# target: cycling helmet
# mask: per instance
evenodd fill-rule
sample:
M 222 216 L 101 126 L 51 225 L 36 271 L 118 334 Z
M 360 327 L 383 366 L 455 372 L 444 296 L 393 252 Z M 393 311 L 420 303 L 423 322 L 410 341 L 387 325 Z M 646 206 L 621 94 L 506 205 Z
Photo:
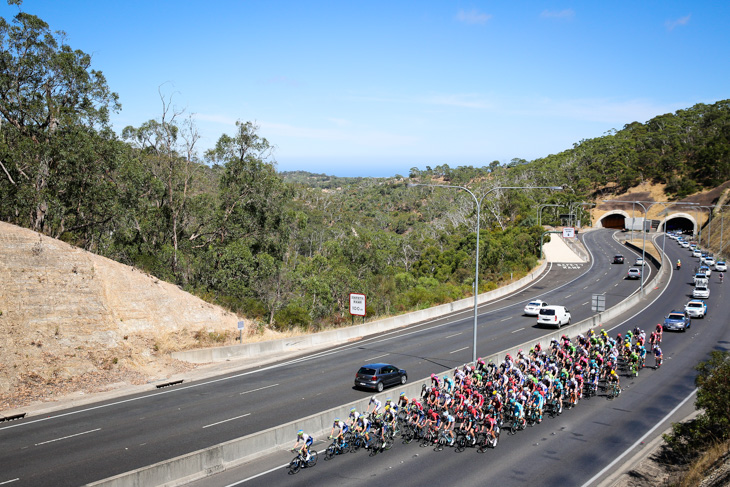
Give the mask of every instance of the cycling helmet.
M 432 373 L 431 376 L 432 380 L 433 379 L 437 377 L 436 374 Z
M 350 413 L 353 413 L 357 411 L 357 410 L 354 406 L 352 409 L 351 407 Z
M 334 420 L 334 424 L 338 423 L 339 421 L 340 423 L 340 419 L 339 418 L 335 418 Z
M 298 438 L 299 437 L 302 437 L 304 433 L 304 431 L 300 429 L 297 433 Z
M 377 400 L 376 396 L 374 394 L 370 399 L 371 402 L 373 402 Z
M 400 397 L 402 397 L 406 396 L 406 393 L 405 392 L 401 392 L 400 395 Z

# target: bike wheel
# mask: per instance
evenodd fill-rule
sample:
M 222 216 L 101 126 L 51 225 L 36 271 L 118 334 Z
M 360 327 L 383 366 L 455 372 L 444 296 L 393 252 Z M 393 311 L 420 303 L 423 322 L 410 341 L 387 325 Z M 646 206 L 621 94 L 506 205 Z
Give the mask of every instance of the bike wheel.
M 456 437 L 455 446 L 455 450 L 458 452 L 463 452 L 466 448 L 466 443 L 467 443 L 465 435 L 460 435 Z
M 360 437 L 355 437 L 352 442 L 350 448 L 350 452 L 354 453 L 364 446 L 364 439 Z
M 317 451 L 311 449 L 310 454 L 310 458 L 307 464 L 308 467 L 312 467 L 316 465 L 318 459 L 318 455 Z
M 301 463 L 299 457 L 296 457 L 290 462 L 289 467 L 289 472 L 290 474 L 294 474 L 298 473 L 301 468 Z
M 326 449 L 324 458 L 326 462 L 327 461 L 334 457 L 336 453 L 336 449 L 335 445 L 331 445 Z

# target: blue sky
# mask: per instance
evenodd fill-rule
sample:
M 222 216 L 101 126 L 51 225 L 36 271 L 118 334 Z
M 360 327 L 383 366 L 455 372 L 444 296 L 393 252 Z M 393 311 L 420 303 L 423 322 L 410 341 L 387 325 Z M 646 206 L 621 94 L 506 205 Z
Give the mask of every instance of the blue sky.
M 22 9 L 47 21 L 52 29 L 66 31 L 69 45 L 93 55 L 93 67 L 103 72 L 111 89 L 119 94 L 123 110 L 112 118 L 116 130 L 161 116 L 160 89 L 180 109 L 194 115 L 201 135 L 200 151 L 211 147 L 222 133 L 233 134 L 236 120 L 257 122 L 263 135 L 277 148 L 274 154 L 279 171 L 300 170 L 344 176 L 379 176 L 407 175 L 411 167 L 481 165 L 518 158 L 530 160 L 568 149 L 576 142 L 699 103 L 711 103 L 729 97 L 730 77 L 730 2 L 691 1 L 538 2 L 434 1 L 173 1 L 25 0 Z M 0 16 L 10 20 L 18 10 L 2 1 Z

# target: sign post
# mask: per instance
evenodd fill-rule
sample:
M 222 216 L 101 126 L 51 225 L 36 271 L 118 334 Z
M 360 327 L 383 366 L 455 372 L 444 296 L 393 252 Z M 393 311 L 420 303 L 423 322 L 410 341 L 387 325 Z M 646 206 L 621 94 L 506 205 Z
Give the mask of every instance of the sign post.
M 563 229 L 563 238 L 574 238 L 575 236 L 575 228 L 573 227 L 566 227 L 564 228 Z
M 239 341 L 242 345 L 242 333 L 244 329 L 245 325 L 245 322 L 243 321 L 238 321 L 239 337 Z
M 350 313 L 352 316 L 353 322 L 354 324 L 354 316 L 363 316 L 363 322 L 366 315 L 366 297 L 364 294 L 354 293 L 350 293 Z
M 592 311 L 597 312 L 601 312 L 605 311 L 605 294 L 592 294 L 592 303 L 591 307 Z

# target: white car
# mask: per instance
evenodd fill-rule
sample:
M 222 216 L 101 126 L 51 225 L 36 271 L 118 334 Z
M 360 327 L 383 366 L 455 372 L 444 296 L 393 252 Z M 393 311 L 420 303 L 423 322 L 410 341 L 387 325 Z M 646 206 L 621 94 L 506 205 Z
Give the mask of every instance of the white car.
M 635 262 L 634 266 L 640 266 L 645 265 L 645 260 L 641 257 L 637 257 L 636 261 Z
M 569 325 L 571 318 L 570 312 L 563 306 L 550 305 L 540 309 L 537 320 L 537 325 L 550 325 L 559 328 L 563 325 Z
M 680 241 L 680 246 L 684 248 L 689 248 L 689 246 L 690 246 L 688 242 L 684 241 L 682 241 L 681 243 Z
M 696 286 L 693 291 L 692 297 L 695 299 L 705 299 L 709 298 L 710 294 L 710 289 L 706 286 Z
M 701 257 L 701 251 L 700 249 L 696 247 L 692 252 L 692 256 L 697 258 Z
M 726 272 L 727 270 L 726 262 L 724 261 L 717 261 L 714 265 L 715 270 L 719 272 Z
M 685 313 L 692 318 L 704 318 L 707 311 L 707 306 L 705 302 L 701 300 L 695 300 L 693 299 L 686 304 L 684 308 Z
M 709 266 L 705 265 L 701 265 L 698 269 L 698 273 L 702 273 L 706 275 L 706 277 L 710 277 L 712 272 Z
M 640 279 L 641 277 L 641 270 L 638 268 L 633 267 L 628 270 L 627 275 L 627 279 Z
M 549 304 L 540 300 L 531 300 L 524 308 L 524 314 L 528 316 L 538 316 L 540 309 L 544 308 Z
M 709 266 L 713 266 L 715 264 L 715 260 L 713 256 L 706 256 L 704 260 L 705 265 Z

